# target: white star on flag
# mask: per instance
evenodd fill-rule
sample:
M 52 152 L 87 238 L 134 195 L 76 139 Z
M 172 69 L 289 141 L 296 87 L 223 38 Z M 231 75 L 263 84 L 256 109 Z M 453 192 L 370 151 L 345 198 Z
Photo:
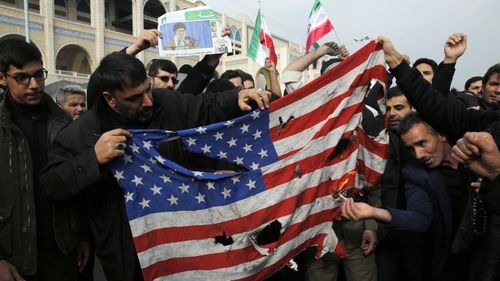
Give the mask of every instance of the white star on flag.
M 149 150 L 152 146 L 151 141 L 143 141 L 143 147 Z
M 116 170 L 114 174 L 114 178 L 118 181 L 122 179 L 125 179 L 123 175 L 124 171 L 120 171 Z
M 139 166 L 144 170 L 144 173 L 151 172 L 152 172 L 151 168 L 145 164 L 141 165 L 143 166 Z
M 256 130 L 256 132 L 252 135 L 254 136 L 254 140 L 259 139 L 257 138 L 261 138 L 261 135 L 262 131 Z
M 154 183 L 153 188 L 149 188 L 153 191 L 153 195 L 159 194 L 160 196 L 161 194 L 161 192 L 160 192 L 162 188 L 157 186 L 156 186 Z
M 134 193 L 132 192 L 127 192 L 124 197 L 125 197 L 126 202 L 134 200 L 133 199 L 133 197 Z
M 200 135 L 203 134 L 205 134 L 207 129 L 207 128 L 202 127 L 198 127 L 196 130 Z
M 201 202 L 205 202 L 205 195 L 203 195 L 200 193 L 199 192 L 197 196 L 194 197 L 198 200 L 199 205 Z
M 203 172 L 197 171 L 193 171 L 194 176 L 197 177 L 203 177 Z
M 246 152 L 252 151 L 252 145 L 246 144 L 245 145 L 243 148 L 245 151 Z
M 225 122 L 224 125 L 228 128 L 233 126 L 235 122 L 231 120 L 229 120 Z
M 243 158 L 237 157 L 235 158 L 237 159 L 233 160 L 236 164 L 241 165 L 245 164 L 244 163 L 243 160 L 245 159 Z
M 215 190 L 215 186 L 214 182 L 210 182 L 210 181 L 206 183 L 208 190 L 213 189 Z
M 235 183 L 240 182 L 239 177 L 237 176 L 233 176 L 235 177 L 231 177 L 231 179 L 233 183 L 233 184 L 237 184 Z
M 182 184 L 182 185 L 178 187 L 181 191 L 183 195 L 184 192 L 185 193 L 189 193 L 189 188 L 190 186 L 183 183 Z
M 196 139 L 190 137 L 188 140 L 187 138 L 188 146 L 195 145 L 196 145 Z
M 248 183 L 246 184 L 245 184 L 249 189 L 250 190 L 254 188 L 256 188 L 256 181 L 254 181 L 250 179 Z
M 130 147 L 134 153 L 138 153 L 140 148 L 134 143 L 133 142 L 131 146 L 130 144 Z
M 163 175 L 159 177 L 163 180 L 164 183 L 171 182 L 171 181 L 170 177 L 166 176 L 167 175 Z
M 216 155 L 221 159 L 223 159 L 227 158 L 227 152 L 220 151 L 219 154 Z
M 143 209 L 147 207 L 149 208 L 150 207 L 149 204 L 150 200 L 146 200 L 144 197 L 141 202 L 138 204 L 142 206 L 142 210 Z
M 242 134 L 246 132 L 249 132 L 249 125 L 245 124 L 243 124 L 241 128 L 240 127 L 241 131 Z
M 229 146 L 229 147 L 236 146 L 236 141 L 238 140 L 232 137 L 231 140 L 230 140 L 227 142 Z
M 267 150 L 261 149 L 259 153 L 258 154 L 262 157 L 260 158 L 268 157 L 267 152 Z
M 254 120 L 258 118 L 259 118 L 260 114 L 260 111 L 253 111 L 251 115 L 251 116 Z
M 170 206 L 174 205 L 178 205 L 178 198 L 173 196 L 172 194 L 171 197 L 166 200 L 170 202 Z
M 200 149 L 205 153 L 208 153 L 212 151 L 210 150 L 212 146 L 208 146 L 206 143 L 205 146 Z
M 220 139 L 221 140 L 223 139 L 223 135 L 224 133 L 217 132 L 214 136 L 216 141 Z
M 259 164 L 254 162 L 253 161 L 251 166 L 249 166 L 253 169 L 251 170 L 255 170 L 259 169 Z
M 231 191 L 230 189 L 226 189 L 224 186 L 224 191 L 221 192 L 221 193 L 224 197 L 225 200 L 227 197 L 231 197 L 230 193 Z
M 136 186 L 144 184 L 142 182 L 142 177 L 138 177 L 135 175 L 134 174 L 134 179 L 130 181 L 136 184 L 134 185 Z
M 131 163 L 133 163 L 132 156 L 130 155 L 124 154 L 124 157 L 123 155 L 122 159 L 124 162 L 124 164 L 126 164 L 130 162 Z

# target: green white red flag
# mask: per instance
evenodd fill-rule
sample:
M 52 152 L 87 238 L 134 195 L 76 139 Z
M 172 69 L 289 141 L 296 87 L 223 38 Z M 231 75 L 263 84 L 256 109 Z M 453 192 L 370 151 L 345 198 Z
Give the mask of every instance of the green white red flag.
M 252 37 L 251 41 L 247 55 L 249 57 L 260 65 L 264 66 L 266 57 L 269 57 L 271 61 L 277 64 L 277 56 L 275 50 L 274 44 L 268 27 L 264 18 L 259 9 L 255 23 L 254 31 Z
M 307 34 L 306 51 L 308 53 L 312 45 L 313 45 L 332 30 L 334 28 L 326 13 L 321 5 L 320 0 L 315 0 L 313 7 L 310 13 L 307 30 Z

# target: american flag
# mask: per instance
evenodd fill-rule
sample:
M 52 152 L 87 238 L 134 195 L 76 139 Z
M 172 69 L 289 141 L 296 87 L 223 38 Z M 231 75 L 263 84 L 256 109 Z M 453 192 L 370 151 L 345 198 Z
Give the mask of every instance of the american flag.
M 338 216 L 339 201 L 332 196 L 341 183 L 349 182 L 350 186 L 362 187 L 361 183 L 375 185 L 384 170 L 388 139 L 385 129 L 376 138 L 365 135 L 361 125 L 364 98 L 373 79 L 384 85 L 386 76 L 384 57 L 380 45 L 370 43 L 341 64 L 297 91 L 271 104 L 268 110 L 256 110 L 244 116 L 220 123 L 174 132 L 155 130 L 131 131 L 134 137 L 129 140 L 124 157 L 110 163 L 113 175 L 123 190 L 127 212 L 139 259 L 145 280 L 260 280 L 282 268 L 298 253 L 311 246 L 318 246 L 317 258 L 330 251 L 342 252 L 332 228 L 334 218 Z M 178 137 L 188 150 L 237 164 L 246 168 L 246 172 L 230 172 L 222 173 L 190 170 L 164 158 L 155 150 L 159 143 Z M 259 234 L 272 224 L 279 233 L 274 239 L 265 241 Z

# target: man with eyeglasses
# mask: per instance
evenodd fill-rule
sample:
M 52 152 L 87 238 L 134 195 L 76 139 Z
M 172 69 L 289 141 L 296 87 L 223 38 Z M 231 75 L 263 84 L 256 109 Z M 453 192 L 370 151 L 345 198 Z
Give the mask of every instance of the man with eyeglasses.
M 148 75 L 152 77 L 153 81 L 153 88 L 157 88 L 174 89 L 178 82 L 177 78 L 178 72 L 177 68 L 175 64 L 169 60 L 163 59 L 153 59 L 150 64 L 148 70 Z
M 82 269 L 85 263 L 77 259 L 77 248 L 79 240 L 78 221 L 72 207 L 53 202 L 44 193 L 39 174 L 48 159 L 48 150 L 56 135 L 70 122 L 69 118 L 44 91 L 47 72 L 43 67 L 41 52 L 35 46 L 18 39 L 5 39 L 0 44 L 0 79 L 7 85 L 5 94 L 0 103 L 0 280 L 76 280 L 79 261 Z

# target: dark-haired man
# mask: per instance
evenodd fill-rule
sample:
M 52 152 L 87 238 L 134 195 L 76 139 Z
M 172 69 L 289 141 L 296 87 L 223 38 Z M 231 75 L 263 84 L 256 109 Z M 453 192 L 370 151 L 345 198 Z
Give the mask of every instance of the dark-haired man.
M 0 280 L 76 280 L 77 270 L 77 254 L 76 248 L 79 241 L 78 222 L 71 206 L 53 203 L 43 192 L 39 174 L 42 168 L 47 162 L 48 150 L 54 139 L 64 126 L 70 122 L 70 118 L 53 101 L 44 91 L 47 71 L 43 66 L 41 53 L 34 45 L 19 39 L 5 39 L 0 44 L 0 78 L 7 86 L 6 94 L 0 102 L 0 271 Z M 79 260 L 81 269 L 86 263 Z
M 178 72 L 176 65 L 172 61 L 165 59 L 153 59 L 150 63 L 148 67 L 148 75 L 153 78 L 153 88 L 157 88 L 174 89 L 178 82 L 177 78 Z
M 195 39 L 191 37 L 186 35 L 186 27 L 184 23 L 181 22 L 177 23 L 173 26 L 174 35 L 173 39 L 169 40 L 168 45 L 167 43 L 167 48 L 176 49 L 184 49 L 195 48 L 197 47 L 197 43 Z
M 466 92 L 473 94 L 475 96 L 479 99 L 483 98 L 482 97 L 482 81 L 483 77 L 481 76 L 476 76 L 469 78 L 465 83 L 465 84 L 464 88 Z
M 152 89 L 152 79 L 146 76 L 145 68 L 140 61 L 132 56 L 122 53 L 113 53 L 103 59 L 93 75 L 95 80 L 102 88 L 97 104 L 83 116 L 71 124 L 57 137 L 54 147 L 50 154 L 49 164 L 43 174 L 43 180 L 48 187 L 48 196 L 60 200 L 68 200 L 76 197 L 88 214 L 90 226 L 96 243 L 96 253 L 100 260 L 108 281 L 131 280 L 143 280 L 124 206 L 124 195 L 105 164 L 116 158 L 123 156 L 126 140 L 131 136 L 127 129 L 138 128 L 151 128 L 177 131 L 235 117 L 252 108 L 248 103 L 253 99 L 261 109 L 268 105 L 269 93 L 264 91 L 234 89 L 219 93 L 206 93 L 194 96 L 164 89 Z M 169 141 L 160 145 L 159 151 L 170 160 L 186 166 L 201 165 L 191 161 L 179 141 Z

